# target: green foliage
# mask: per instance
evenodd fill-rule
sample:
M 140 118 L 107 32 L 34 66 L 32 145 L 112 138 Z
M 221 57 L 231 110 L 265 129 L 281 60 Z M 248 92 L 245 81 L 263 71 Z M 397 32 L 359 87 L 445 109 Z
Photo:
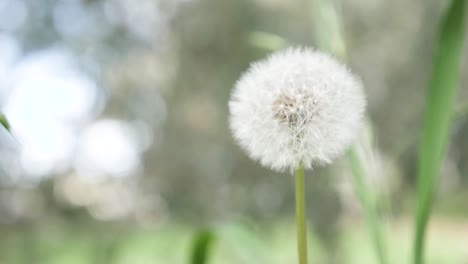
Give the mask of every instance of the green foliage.
M 386 248 L 382 225 L 380 224 L 376 206 L 372 201 L 371 188 L 365 180 L 369 178 L 363 167 L 364 161 L 357 154 L 354 146 L 347 155 L 351 166 L 352 174 L 352 180 L 355 193 L 359 200 L 363 209 L 366 219 L 373 246 L 379 263 L 384 264 L 388 263 L 386 252 Z M 345 61 L 347 56 L 346 45 L 342 32 L 342 23 L 333 1 L 325 0 L 313 1 L 313 13 L 314 21 L 316 25 L 315 29 L 318 41 L 318 46 Z
M 192 264 L 207 264 L 213 244 L 215 239 L 215 235 L 213 231 L 208 229 L 204 229 L 199 231 L 195 234 L 191 251 L 190 262 Z
M 440 33 L 437 40 L 438 46 L 435 55 L 432 73 L 432 77 L 427 96 L 427 100 L 422 133 L 422 137 L 420 142 L 417 187 L 417 197 L 416 218 L 415 220 L 416 228 L 414 240 L 414 256 L 413 263 L 418 264 L 423 263 L 425 232 L 430 213 L 434 190 L 436 185 L 437 177 L 449 137 L 451 123 L 453 116 L 454 101 L 459 74 L 459 67 L 463 42 L 465 7 L 466 0 L 453 0 L 449 9 L 444 19 L 441 24 Z
M 4 126 L 7 130 L 10 130 L 10 125 L 8 121 L 5 116 L 1 113 L 0 114 L 0 124 Z
M 382 230 L 382 226 L 380 225 L 377 213 L 377 209 L 375 205 L 376 204 L 372 202 L 372 198 L 370 192 L 371 189 L 367 185 L 365 181 L 366 176 L 363 168 L 362 163 L 355 149 L 351 149 L 348 155 L 352 171 L 353 181 L 353 185 L 357 196 L 363 208 L 370 233 L 374 248 L 378 259 L 378 263 L 384 264 L 388 263 Z
M 277 35 L 271 33 L 260 31 L 253 31 L 251 32 L 250 32 L 247 39 L 248 43 L 254 47 L 260 48 L 263 49 L 270 51 L 275 51 L 281 49 L 289 45 L 288 41 L 281 37 Z

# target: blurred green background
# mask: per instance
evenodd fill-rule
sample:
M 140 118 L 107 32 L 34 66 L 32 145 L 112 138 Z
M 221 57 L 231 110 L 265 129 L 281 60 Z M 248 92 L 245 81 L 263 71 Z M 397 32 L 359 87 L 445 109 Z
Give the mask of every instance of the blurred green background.
M 380 216 L 386 224 L 391 263 L 408 263 L 411 248 L 414 185 L 418 143 L 437 27 L 448 2 L 439 0 L 335 0 L 336 12 L 325 9 L 317 10 L 313 0 L 0 0 L 0 110 L 8 118 L 12 135 L 0 127 L 0 264 L 149 263 L 189 263 L 193 237 L 201 229 L 211 229 L 215 236 L 209 263 L 296 263 L 293 179 L 291 175 L 274 173 L 250 160 L 235 144 L 229 132 L 227 103 L 233 84 L 250 63 L 285 45 L 320 46 L 318 34 L 328 34 L 317 17 L 338 14 L 347 48 L 349 65 L 363 80 L 368 98 L 369 125 L 361 143 L 369 182 L 380 205 Z M 352 190 L 349 165 L 343 157 L 331 166 L 307 172 L 307 197 L 311 263 L 375 263 L 361 208 Z M 461 80 L 449 150 L 441 170 L 434 215 L 429 226 L 428 263 L 466 264 L 468 260 L 468 51 L 465 45 Z

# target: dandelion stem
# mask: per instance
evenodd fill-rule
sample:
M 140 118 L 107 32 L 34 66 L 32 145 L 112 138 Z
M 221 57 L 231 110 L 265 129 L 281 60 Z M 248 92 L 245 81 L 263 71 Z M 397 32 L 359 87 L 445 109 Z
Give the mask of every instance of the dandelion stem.
M 295 179 L 295 192 L 296 212 L 297 240 L 298 250 L 299 264 L 307 264 L 307 231 L 306 226 L 305 203 L 304 168 L 301 163 L 296 170 Z

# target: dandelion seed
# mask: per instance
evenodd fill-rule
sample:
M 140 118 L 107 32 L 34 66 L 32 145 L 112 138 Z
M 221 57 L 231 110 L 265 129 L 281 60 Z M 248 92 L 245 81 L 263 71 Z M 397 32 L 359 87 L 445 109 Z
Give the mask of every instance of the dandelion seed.
M 234 87 L 229 105 L 230 111 L 230 127 L 234 137 L 251 158 L 276 171 L 294 170 L 301 164 L 307 169 L 320 165 L 329 163 L 344 152 L 356 137 L 361 126 L 363 113 L 365 108 L 365 98 L 361 82 L 347 67 L 328 55 L 308 48 L 291 48 L 275 53 L 264 60 L 254 63 L 247 72 L 243 74 Z

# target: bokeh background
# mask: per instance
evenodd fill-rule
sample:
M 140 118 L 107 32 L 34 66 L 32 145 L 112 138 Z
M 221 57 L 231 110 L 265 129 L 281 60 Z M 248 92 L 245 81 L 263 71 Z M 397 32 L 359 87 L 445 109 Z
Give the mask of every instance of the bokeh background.
M 289 45 L 320 46 L 317 34 L 327 34 L 316 17 L 338 14 L 347 49 L 349 65 L 363 80 L 368 98 L 368 126 L 360 144 L 375 199 L 381 201 L 381 218 L 387 225 L 387 238 L 393 263 L 406 263 L 410 252 L 416 159 L 425 97 L 439 19 L 449 3 L 445 0 L 351 0 L 335 1 L 336 13 L 323 8 L 318 12 L 313 0 L 0 0 L 0 109 L 10 121 L 12 135 L 0 128 L 0 264 L 149 263 L 188 263 L 193 235 L 200 229 L 209 228 L 217 235 L 210 263 L 294 263 L 296 259 L 293 180 L 291 175 L 274 173 L 250 160 L 236 145 L 229 132 L 227 104 L 233 84 L 252 61 L 262 58 L 273 50 Z M 311 263 L 375 263 L 362 212 L 351 185 L 349 165 L 344 157 L 331 166 L 307 172 L 307 200 L 311 248 Z M 457 97 L 456 114 L 448 153 L 443 165 L 435 210 L 430 226 L 428 263 L 468 264 L 468 51 L 465 47 L 461 85 Z

